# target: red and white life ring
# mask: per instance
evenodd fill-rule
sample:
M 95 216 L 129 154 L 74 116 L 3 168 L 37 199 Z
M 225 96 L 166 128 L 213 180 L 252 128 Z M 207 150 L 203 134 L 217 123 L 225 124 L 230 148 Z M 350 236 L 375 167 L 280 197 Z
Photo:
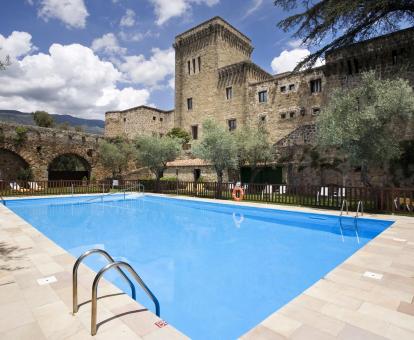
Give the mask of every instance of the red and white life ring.
M 236 186 L 234 188 L 232 192 L 232 198 L 236 201 L 240 201 L 242 200 L 244 196 L 244 191 L 242 187 Z

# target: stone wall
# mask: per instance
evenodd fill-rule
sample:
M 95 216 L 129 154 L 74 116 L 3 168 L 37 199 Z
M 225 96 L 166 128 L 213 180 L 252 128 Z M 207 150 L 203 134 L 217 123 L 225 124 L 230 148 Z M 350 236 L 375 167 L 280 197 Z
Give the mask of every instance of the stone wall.
M 320 68 L 306 72 L 297 74 L 288 73 L 278 76 L 271 80 L 256 83 L 249 85 L 247 118 L 249 126 L 254 126 L 260 123 L 264 125 L 269 133 L 272 142 L 277 142 L 299 127 L 315 122 L 316 117 L 324 102 L 324 89 L 326 86 L 326 80 L 323 73 L 323 69 Z M 317 79 L 321 79 L 322 91 L 320 92 L 311 93 L 310 86 L 310 82 Z M 259 102 L 259 98 L 258 94 L 262 91 L 267 91 L 268 97 L 267 102 Z
M 174 111 L 165 111 L 145 106 L 140 106 L 131 109 L 120 111 L 114 111 L 106 112 L 105 117 L 105 137 L 112 138 L 119 136 L 125 137 L 129 139 L 133 139 L 140 135 L 151 135 L 164 136 L 174 125 Z
M 0 143 L 0 159 L 8 159 L 1 170 L 5 178 L 11 179 L 17 175 L 12 173 L 16 167 L 20 166 L 22 159 L 31 169 L 35 180 L 48 180 L 48 166 L 57 156 L 68 154 L 76 155 L 86 161 L 91 166 L 91 177 L 98 179 L 102 179 L 109 176 L 109 172 L 100 164 L 98 152 L 98 145 L 103 136 L 72 131 L 68 131 L 28 126 L 23 126 L 26 130 L 25 137 L 21 142 L 18 142 L 18 135 L 16 131 L 17 125 L 12 124 L 0 123 L 0 136 L 2 136 Z M 10 152 L 15 154 L 19 160 L 15 167 L 10 166 L 11 159 Z

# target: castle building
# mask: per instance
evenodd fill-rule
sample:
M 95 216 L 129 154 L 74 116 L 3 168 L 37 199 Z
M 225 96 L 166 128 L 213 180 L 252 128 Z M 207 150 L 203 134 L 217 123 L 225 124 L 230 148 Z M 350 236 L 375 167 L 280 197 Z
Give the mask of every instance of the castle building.
M 226 125 L 230 131 L 246 125 L 255 126 L 260 123 L 266 127 L 272 142 L 281 146 L 301 145 L 312 143 L 315 119 L 328 100 L 330 91 L 337 87 L 351 86 L 359 81 L 361 72 L 375 69 L 383 78 L 398 74 L 406 78 L 414 85 L 414 69 L 412 63 L 414 59 L 414 27 L 338 49 L 326 55 L 325 65 L 296 73 L 290 72 L 274 75 L 270 74 L 251 61 L 253 47 L 250 39 L 220 17 L 215 17 L 176 36 L 173 46 L 175 50 L 175 109 L 170 111 L 164 111 L 145 106 L 137 107 L 122 111 L 107 112 L 105 118 L 105 137 L 123 136 L 133 138 L 140 134 L 163 135 L 173 127 L 179 127 L 189 132 L 194 141 L 202 137 L 202 123 L 209 117 Z M 185 173 L 191 173 L 191 161 L 185 160 Z M 180 162 L 173 164 L 178 168 Z

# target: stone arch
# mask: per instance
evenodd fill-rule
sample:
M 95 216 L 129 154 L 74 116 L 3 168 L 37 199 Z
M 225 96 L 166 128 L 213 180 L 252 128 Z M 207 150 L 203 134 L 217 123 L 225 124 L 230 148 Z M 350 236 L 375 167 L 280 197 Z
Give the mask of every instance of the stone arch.
M 0 148 L 0 181 L 7 181 L 19 179 L 30 179 L 31 169 L 29 162 L 25 160 L 22 156 L 15 152 L 11 150 L 4 148 Z
M 76 153 L 69 152 L 57 155 L 49 162 L 48 167 L 48 180 L 81 180 L 85 178 L 90 179 L 91 169 L 92 171 L 92 166 L 89 161 L 82 156 Z

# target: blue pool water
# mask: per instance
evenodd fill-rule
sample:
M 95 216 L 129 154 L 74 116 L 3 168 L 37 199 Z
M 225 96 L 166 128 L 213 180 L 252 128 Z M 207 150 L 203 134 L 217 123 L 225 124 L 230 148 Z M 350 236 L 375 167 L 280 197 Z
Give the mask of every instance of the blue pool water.
M 55 242 L 76 256 L 91 248 L 99 247 L 106 250 L 117 259 L 129 261 L 160 301 L 162 318 L 193 339 L 234 339 L 246 332 L 321 278 L 390 225 L 393 221 L 359 219 L 357 239 L 353 218 L 343 218 L 342 230 L 337 216 L 293 212 L 177 199 L 146 195 L 142 197 L 124 200 L 122 196 L 111 196 L 101 203 L 100 199 L 85 204 L 86 197 L 7 200 L 7 206 Z M 129 294 L 129 288 L 114 270 L 105 276 Z M 105 264 L 104 260 L 94 255 L 86 263 L 95 270 L 99 270 Z M 153 303 L 141 292 L 137 299 L 148 308 L 154 311 Z

